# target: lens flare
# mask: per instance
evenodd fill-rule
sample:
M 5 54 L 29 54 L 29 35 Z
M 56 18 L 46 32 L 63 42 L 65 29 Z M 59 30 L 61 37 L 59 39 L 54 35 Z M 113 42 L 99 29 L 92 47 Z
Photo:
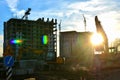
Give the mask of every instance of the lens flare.
M 92 44 L 95 45 L 99 45 L 103 43 L 103 38 L 101 34 L 96 33 L 92 35 L 91 40 Z
M 13 44 L 18 44 L 22 43 L 22 40 L 11 40 L 10 43 Z
M 48 36 L 47 35 L 43 35 L 42 38 L 42 43 L 46 45 L 48 42 Z

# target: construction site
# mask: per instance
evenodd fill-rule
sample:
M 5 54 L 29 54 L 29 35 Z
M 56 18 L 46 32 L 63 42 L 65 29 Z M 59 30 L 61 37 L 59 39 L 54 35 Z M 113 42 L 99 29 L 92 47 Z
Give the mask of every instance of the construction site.
M 4 44 L 3 51 L 3 65 L 1 62 L 0 66 L 4 68 L 0 69 L 1 70 L 0 77 L 4 77 L 0 80 L 111 80 L 109 79 L 105 79 L 106 75 L 108 75 L 110 70 L 113 69 L 119 69 L 120 67 L 120 55 L 118 50 L 118 46 L 113 47 L 109 47 L 108 44 L 108 39 L 106 34 L 97 16 L 95 16 L 95 21 L 97 37 L 100 41 L 99 34 L 102 38 L 101 42 L 98 43 L 100 44 L 95 44 L 90 40 L 92 40 L 95 33 L 86 31 L 85 32 L 67 31 L 63 32 L 57 27 L 61 27 L 61 25 L 58 25 L 57 19 L 51 19 L 51 21 L 48 17 L 46 20 L 43 18 L 39 18 L 36 20 L 29 20 L 28 17 L 30 14 L 31 8 L 28 8 L 24 15 L 21 19 L 12 18 L 5 22 L 4 23 L 4 41 L 3 46 Z M 10 72 L 6 75 L 6 66 L 5 57 L 7 57 L 8 56 L 13 57 L 9 59 L 7 63 L 10 63 L 10 60 L 14 59 L 13 61 L 13 65 L 7 66 L 8 67 L 12 67 L 12 74 L 7 78 L 9 79 L 5 79 Z M 59 50 L 59 56 L 56 55 Z M 59 49 L 56 47 L 59 46 Z M 95 53 L 99 53 L 100 54 L 95 54 Z M 59 40 L 58 42 L 58 38 L 59 36 Z M 106 72 L 104 71 L 108 71 L 108 73 Z

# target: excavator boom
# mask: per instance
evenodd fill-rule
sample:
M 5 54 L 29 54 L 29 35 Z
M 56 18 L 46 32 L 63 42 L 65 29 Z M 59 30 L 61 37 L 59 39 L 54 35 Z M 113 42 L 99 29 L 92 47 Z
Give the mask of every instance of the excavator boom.
M 104 41 L 103 46 L 104 44 L 104 53 L 108 53 L 108 39 L 106 34 L 100 22 L 101 21 L 99 21 L 97 16 L 95 16 L 95 21 L 97 33 L 100 33 L 103 37 Z

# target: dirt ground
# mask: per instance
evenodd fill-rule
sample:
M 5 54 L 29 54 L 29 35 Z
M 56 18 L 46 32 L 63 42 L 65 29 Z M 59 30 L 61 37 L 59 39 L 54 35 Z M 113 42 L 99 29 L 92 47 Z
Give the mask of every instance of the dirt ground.
M 113 69 L 109 70 L 104 70 L 96 73 L 96 75 L 94 72 L 94 80 L 120 80 L 120 69 Z

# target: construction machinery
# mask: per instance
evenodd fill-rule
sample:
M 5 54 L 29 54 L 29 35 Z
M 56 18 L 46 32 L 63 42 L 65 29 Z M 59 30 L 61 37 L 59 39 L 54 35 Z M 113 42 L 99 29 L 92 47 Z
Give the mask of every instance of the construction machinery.
M 104 53 L 108 53 L 108 39 L 106 34 L 100 22 L 101 21 L 99 21 L 97 16 L 95 16 L 95 21 L 97 33 L 101 34 L 104 40 L 103 39 L 103 44 L 99 46 L 96 47 L 100 48 L 99 47 L 103 48 Z
M 25 17 L 25 20 L 28 20 L 28 15 L 30 15 L 31 8 L 27 8 L 29 9 L 27 10 L 22 18 L 23 20 Z
M 100 51 L 103 53 L 101 54 L 95 54 L 94 58 L 98 59 L 93 61 L 96 62 L 97 66 L 99 63 L 99 67 L 102 69 L 113 69 L 114 68 L 115 69 L 120 68 L 120 55 L 117 50 L 117 48 L 119 45 L 119 44 L 115 47 L 108 47 L 108 39 L 106 34 L 100 22 L 101 21 L 99 21 L 97 16 L 95 16 L 95 20 L 96 28 L 97 33 L 101 34 L 103 38 L 103 43 L 101 45 L 95 46 L 96 51 Z M 95 64 L 94 67 L 96 66 Z

